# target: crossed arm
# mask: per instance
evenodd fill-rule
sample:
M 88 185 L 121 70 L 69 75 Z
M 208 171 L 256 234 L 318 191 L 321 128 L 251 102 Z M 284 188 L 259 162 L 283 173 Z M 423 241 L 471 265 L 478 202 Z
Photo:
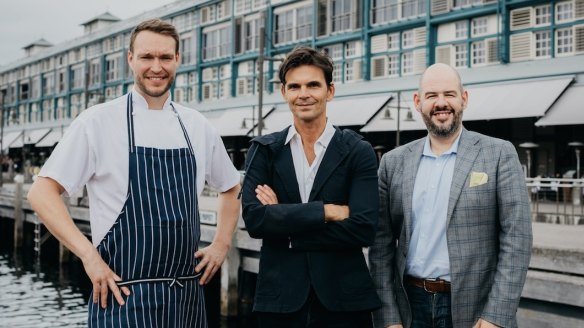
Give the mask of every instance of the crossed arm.
M 348 249 L 370 245 L 373 241 L 377 219 L 378 198 L 377 193 L 376 158 L 373 150 L 362 146 L 358 148 L 349 165 L 351 171 L 345 182 L 349 185 L 346 204 L 326 204 L 322 201 L 316 200 L 305 203 L 286 203 L 285 191 L 274 188 L 274 179 L 278 179 L 277 175 L 272 176 L 267 147 L 253 143 L 250 153 L 257 151 L 256 158 L 248 169 L 243 189 L 243 215 L 248 231 L 253 238 L 261 238 L 272 239 L 276 238 L 289 239 L 291 248 L 302 250 L 329 250 Z

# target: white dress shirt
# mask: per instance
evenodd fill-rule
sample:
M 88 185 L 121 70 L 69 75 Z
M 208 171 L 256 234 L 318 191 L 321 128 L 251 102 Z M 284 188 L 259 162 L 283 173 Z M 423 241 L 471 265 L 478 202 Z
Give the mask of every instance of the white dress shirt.
M 327 121 L 325 129 L 314 145 L 315 158 L 311 165 L 309 163 L 303 148 L 302 138 L 295 128 L 294 124 L 289 128 L 285 143 L 286 144 L 290 143 L 290 147 L 297 180 L 302 202 L 307 204 L 316 174 L 324 156 L 327 147 L 334 136 L 335 130 L 331 123 Z

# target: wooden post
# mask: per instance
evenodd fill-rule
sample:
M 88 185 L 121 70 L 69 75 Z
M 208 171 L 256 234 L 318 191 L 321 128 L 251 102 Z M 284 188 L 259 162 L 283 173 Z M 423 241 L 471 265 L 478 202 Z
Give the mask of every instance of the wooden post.
M 65 263 L 69 261 L 71 256 L 69 255 L 71 254 L 70 250 L 65 247 L 60 241 L 59 243 L 59 263 Z M 62 198 L 66 206 L 68 212 L 70 213 L 71 204 L 70 202 L 70 198 L 68 197 L 62 196 Z
M 16 185 L 14 199 L 14 215 L 13 213 L 14 221 L 14 250 L 21 248 L 23 244 L 24 235 L 24 214 L 22 208 L 22 195 L 24 179 L 22 175 L 18 174 L 14 179 Z
M 59 243 L 59 263 L 65 263 L 69 261 L 71 252 L 61 243 Z
M 240 251 L 234 246 L 232 246 L 229 251 L 226 259 L 221 268 L 220 309 L 221 316 L 231 317 L 233 316 L 237 316 L 238 300 L 238 278 L 240 263 Z

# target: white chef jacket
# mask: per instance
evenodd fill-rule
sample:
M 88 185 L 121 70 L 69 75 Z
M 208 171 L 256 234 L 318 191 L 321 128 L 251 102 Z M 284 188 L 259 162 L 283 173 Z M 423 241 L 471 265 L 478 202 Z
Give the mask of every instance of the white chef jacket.
M 129 179 L 129 155 L 127 117 L 126 112 L 127 94 L 109 102 L 92 107 L 81 113 L 73 122 L 41 170 L 38 176 L 51 178 L 63 186 L 67 195 L 73 194 L 87 184 L 90 207 L 90 219 L 93 244 L 98 245 L 105 235 L 110 230 L 122 209 L 127 195 Z M 172 102 L 184 124 L 195 152 L 197 171 L 197 191 L 199 197 L 206 182 L 215 189 L 221 192 L 228 190 L 240 182 L 240 175 L 231 162 L 223 143 L 216 129 L 197 111 Z M 133 89 L 133 114 L 136 145 L 146 147 L 162 149 L 184 148 L 188 146 L 178 120 L 170 105 L 170 96 L 161 110 L 149 110 L 146 100 Z

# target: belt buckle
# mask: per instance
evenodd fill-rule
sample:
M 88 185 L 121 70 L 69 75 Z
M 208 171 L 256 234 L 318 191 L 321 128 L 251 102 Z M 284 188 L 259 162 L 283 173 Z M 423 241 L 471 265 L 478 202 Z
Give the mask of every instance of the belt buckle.
M 426 284 L 427 281 L 431 281 L 435 282 L 439 279 L 435 278 L 433 279 L 424 279 L 423 282 L 423 287 L 425 291 L 429 293 L 435 294 L 438 292 L 434 292 L 427 289 Z

